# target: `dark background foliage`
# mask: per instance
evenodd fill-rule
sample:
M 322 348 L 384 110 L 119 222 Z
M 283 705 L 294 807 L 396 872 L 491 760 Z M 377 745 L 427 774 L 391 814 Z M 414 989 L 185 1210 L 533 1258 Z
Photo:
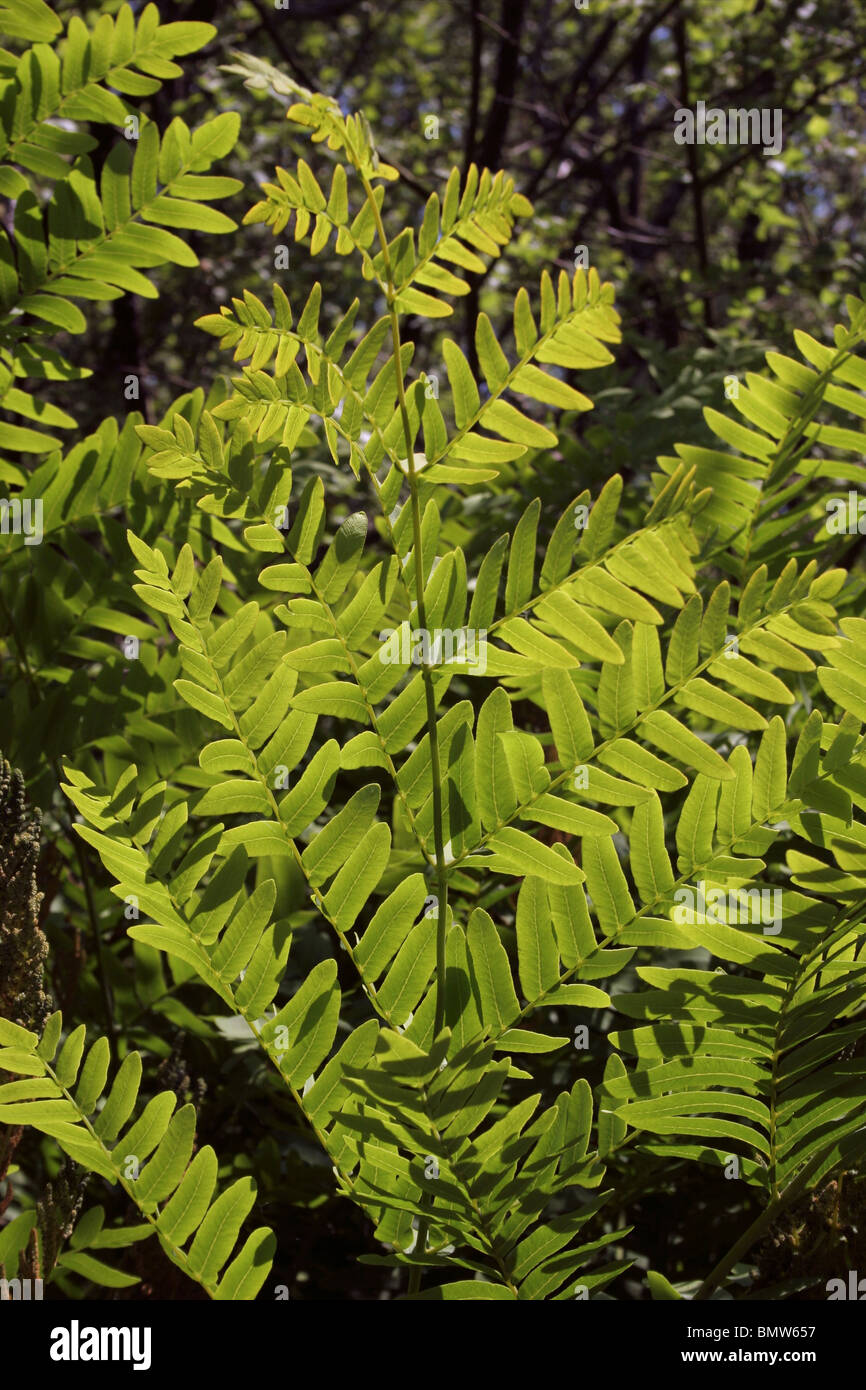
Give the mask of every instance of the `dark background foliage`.
M 546 268 L 572 269 L 577 247 L 616 289 L 627 333 L 615 367 L 617 388 L 641 393 L 641 407 L 621 396 L 586 428 L 612 430 L 615 438 L 588 438 L 591 449 L 626 439 L 637 407 L 647 411 L 672 387 L 681 410 L 714 372 L 741 370 L 751 348 L 783 339 L 791 321 L 812 332 L 826 325 L 843 293 L 864 278 L 864 189 L 866 12 L 853 0 L 800 4 L 769 0 L 726 0 L 716 5 L 589 0 L 582 10 L 569 3 L 395 3 L 267 4 L 195 0 L 170 7 L 170 16 L 215 22 L 219 37 L 184 61 L 184 75 L 140 103 L 163 126 L 175 113 L 192 123 L 221 108 L 241 111 L 241 138 L 226 168 L 251 188 L 310 150 L 271 97 L 245 90 L 238 78 L 219 72 L 233 50 L 263 56 L 306 85 L 339 98 L 344 110 L 363 108 L 385 158 L 400 170 L 403 225 L 419 223 L 427 196 L 444 181 L 453 165 L 505 168 L 536 207 L 503 260 L 494 261 L 460 306 L 465 347 L 471 362 L 475 347 L 466 328 L 483 308 L 496 320 L 519 284 Z M 106 390 L 121 389 L 122 368 L 142 369 L 153 414 L 181 391 L 199 385 L 206 345 L 192 320 L 245 285 L 274 278 L 273 238 L 265 227 L 254 227 L 228 245 L 199 238 L 203 272 L 192 278 L 179 271 L 158 302 L 116 300 L 98 328 L 106 373 L 92 383 L 92 419 L 103 416 Z M 673 111 L 701 99 L 709 106 L 782 109 L 784 140 L 779 156 L 765 155 L 759 145 L 680 146 L 673 142 Z M 323 266 L 325 287 L 341 305 L 363 288 L 358 269 L 333 255 Z M 644 447 L 631 466 L 650 463 L 671 428 L 653 414 L 653 431 L 637 431 Z M 302 294 L 309 275 L 299 246 L 281 283 Z M 435 365 L 436 337 L 427 324 L 418 349 Z M 242 215 L 250 201 L 246 190 L 225 210 Z

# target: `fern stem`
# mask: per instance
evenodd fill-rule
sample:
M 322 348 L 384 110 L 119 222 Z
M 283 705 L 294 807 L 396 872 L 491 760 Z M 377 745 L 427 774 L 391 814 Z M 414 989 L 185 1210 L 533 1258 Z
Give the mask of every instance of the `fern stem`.
M 703 1301 L 708 1299 L 740 1258 L 746 1254 L 769 1229 L 782 1212 L 796 1201 L 805 1189 L 814 1170 L 819 1167 L 824 1156 L 822 1151 L 811 1161 L 778 1197 L 771 1201 L 717 1264 L 704 1281 L 694 1296 L 694 1301 Z
M 419 1218 L 415 1251 L 423 1255 L 426 1251 L 429 1223 L 426 1218 Z M 409 1295 L 418 1293 L 421 1285 L 422 1265 L 413 1265 L 409 1272 L 407 1291 Z
M 394 301 L 395 295 L 387 237 L 379 206 L 368 179 L 362 175 L 362 182 L 376 225 L 384 263 L 395 375 L 406 450 L 406 472 L 409 484 L 415 558 L 414 578 L 417 617 L 421 628 L 427 630 L 421 514 L 411 428 L 401 367 L 401 346 L 399 318 Z M 444 980 L 445 976 L 445 946 L 448 884 L 444 853 L 441 767 L 436 714 L 436 699 L 431 668 L 423 664 L 421 671 L 425 694 L 427 729 L 429 737 L 432 780 L 432 806 L 437 878 L 437 914 L 434 1039 L 443 1026 L 445 1010 Z
M 361 175 L 365 193 L 375 221 L 383 258 L 395 375 L 406 453 L 406 473 L 409 485 L 415 559 L 414 578 L 417 621 L 422 630 L 427 631 L 427 623 L 421 511 L 413 446 L 414 442 L 408 410 L 402 369 L 400 330 L 387 236 L 378 203 L 368 179 Z M 445 1014 L 446 931 L 448 883 L 444 850 L 440 752 L 438 737 L 436 699 L 431 668 L 422 664 L 421 673 L 424 690 L 431 765 L 434 844 L 436 861 L 437 903 L 435 993 L 433 1037 L 437 1037 L 443 1026 Z M 425 1218 L 420 1218 L 415 1249 L 422 1257 L 426 1251 L 429 1223 Z M 420 1289 L 421 1267 L 415 1266 L 410 1270 L 408 1291 L 411 1295 Z

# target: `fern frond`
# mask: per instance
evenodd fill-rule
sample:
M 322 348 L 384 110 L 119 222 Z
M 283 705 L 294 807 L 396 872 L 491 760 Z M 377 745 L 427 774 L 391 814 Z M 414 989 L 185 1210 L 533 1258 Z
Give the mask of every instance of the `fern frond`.
M 270 1269 L 275 1243 L 267 1227 L 255 1230 L 232 1260 L 236 1240 L 255 1200 L 256 1187 L 252 1179 L 240 1179 L 212 1201 L 217 1179 L 217 1158 L 208 1145 L 193 1155 L 196 1113 L 190 1104 L 175 1112 L 176 1098 L 172 1092 L 162 1092 L 150 1100 L 136 1121 L 129 1123 L 136 1105 L 142 1072 L 140 1054 L 128 1053 L 106 1093 L 109 1065 L 109 1042 L 98 1038 L 84 1057 L 85 1029 L 83 1025 L 67 1036 L 61 1047 L 62 1017 L 58 1012 L 49 1019 L 42 1038 L 5 1020 L 0 1020 L 0 1066 L 22 1078 L 0 1087 L 0 1123 L 29 1126 L 51 1137 L 74 1161 L 113 1184 L 119 1182 L 170 1259 L 214 1299 L 254 1298 Z M 68 1254 L 63 1263 L 75 1272 L 104 1283 L 114 1271 L 88 1256 Z M 125 1245 L 127 1231 L 116 1242 Z M 122 1276 L 114 1284 L 131 1282 Z
M 119 96 L 143 97 L 158 91 L 163 82 L 182 75 L 182 68 L 171 59 L 203 47 L 217 32 L 213 25 L 196 22 L 161 23 L 156 4 L 147 4 L 137 19 L 130 5 L 122 4 L 116 17 L 103 13 L 92 30 L 76 15 L 67 24 L 63 62 L 53 46 L 63 35 L 63 21 L 46 5 L 20 1 L 2 6 L 0 28 L 6 36 L 33 41 L 34 46 L 26 50 L 0 82 L 0 193 L 17 199 L 29 184 L 12 166 L 16 165 L 38 176 L 63 180 L 70 171 L 65 156 L 82 156 L 96 147 L 97 140 L 86 132 L 57 126 L 57 120 L 105 123 L 122 127 L 132 107 Z
M 834 543 L 828 528 L 827 481 L 862 483 L 863 420 L 866 416 L 866 367 L 859 352 L 866 338 L 866 303 L 848 295 L 849 327 L 836 325 L 833 348 L 820 343 L 806 333 L 795 332 L 795 342 L 806 364 L 774 351 L 767 354 L 767 374 L 748 373 L 731 402 L 744 424 L 715 409 L 704 409 L 705 422 L 727 449 L 677 445 L 678 458 L 662 457 L 652 485 L 658 493 L 664 485 L 681 484 L 686 476 L 709 493 L 701 519 L 733 552 L 721 562 L 731 567 L 732 574 L 745 582 L 758 566 L 766 563 L 774 573 L 795 546 L 802 555 L 825 554 Z

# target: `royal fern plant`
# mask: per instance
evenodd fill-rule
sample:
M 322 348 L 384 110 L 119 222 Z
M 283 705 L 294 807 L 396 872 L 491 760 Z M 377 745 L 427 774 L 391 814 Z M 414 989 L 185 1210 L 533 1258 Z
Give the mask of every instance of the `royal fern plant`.
M 290 102 L 288 118 L 330 161 L 329 182 L 302 159 L 264 185 L 244 221 L 360 263 L 369 298 L 332 317 L 312 276 L 294 306 L 279 280 L 198 321 L 238 363 L 236 375 L 180 399 L 158 425 L 105 423 L 92 490 L 69 495 L 79 459 L 59 452 L 9 478 L 31 497 L 52 489 L 50 559 L 10 535 L 9 564 L 85 565 L 91 603 L 113 558 L 130 581 L 107 615 L 79 607 L 81 643 L 99 623 L 140 640 L 135 662 L 98 643 L 32 662 L 19 624 L 17 714 L 49 723 L 51 697 L 33 689 L 57 674 L 115 692 L 125 711 L 110 735 L 82 715 L 63 757 L 63 787 L 81 846 L 101 862 L 139 965 L 165 957 L 172 991 L 208 990 L 220 1018 L 239 1021 L 333 1170 L 334 1192 L 367 1214 L 384 1253 L 363 1258 L 403 1271 L 403 1299 L 561 1300 L 605 1297 L 627 1271 L 663 1298 L 719 1295 L 783 1212 L 834 1174 L 857 1167 L 866 1148 L 863 982 L 866 905 L 866 621 L 856 615 L 861 587 L 841 563 L 857 536 L 827 531 L 826 488 L 860 481 L 866 394 L 866 305 L 853 297 L 831 348 L 800 335 L 802 362 L 776 354 L 707 420 L 722 448 L 686 447 L 656 466 L 639 520 L 616 475 L 594 496 L 564 477 L 560 520 L 542 538 L 537 498 L 479 560 L 462 542 L 471 504 L 494 495 L 501 470 L 551 449 L 591 406 L 582 374 L 611 362 L 620 333 L 612 286 L 579 269 L 518 292 L 509 324 L 478 315 L 474 340 L 482 380 L 447 329 L 454 304 L 533 210 L 504 173 L 454 171 L 414 227 L 390 227 L 388 191 L 399 175 L 377 155 L 366 121 L 249 57 L 232 70 Z M 1 1022 L 0 1122 L 41 1130 L 81 1167 L 121 1186 L 142 1217 L 135 1227 L 104 1227 L 102 1207 L 86 1211 L 61 1262 L 86 1278 L 102 1267 L 92 1250 L 155 1236 L 175 1264 L 216 1298 L 265 1297 L 274 1239 L 257 1227 L 233 1255 L 255 1202 L 255 1183 L 243 1178 L 215 1197 L 219 1165 L 209 1146 L 195 1152 L 193 1111 L 158 1093 L 131 1124 L 142 1061 L 128 1050 L 107 1093 L 109 1040 L 63 1030 L 55 1013 L 41 1035 L 13 1020 Z M 753 1221 L 698 1287 L 648 1264 L 630 1237 L 625 1180 L 641 1162 L 675 1170 L 698 1163 L 748 1192 Z M 187 199 L 204 157 L 195 136 L 139 142 L 118 226 Z M 415 372 L 407 325 L 442 321 L 441 373 Z M 26 242 L 10 293 L 67 303 L 69 267 L 25 283 Z M 83 557 L 78 521 L 97 512 L 102 555 Z M 351 478 L 352 513 L 324 487 L 333 469 Z M 26 138 L 41 107 L 24 95 L 27 67 L 16 69 Z M 141 520 L 118 545 L 127 488 Z M 136 288 L 106 277 L 105 251 L 95 250 L 94 282 Z
M 7 41 L 32 41 L 19 55 L 0 49 L 0 309 L 0 488 L 3 492 L 0 614 L 14 648 L 18 679 L 5 683 L 1 724 L 15 746 L 15 759 L 41 802 L 51 798 L 61 757 L 105 729 L 106 707 L 116 708 L 124 686 L 115 662 L 117 637 L 139 640 L 147 636 L 138 616 L 122 612 L 126 581 L 121 508 L 135 526 L 154 509 L 170 529 L 184 524 L 171 497 L 158 498 L 147 487 L 134 427 L 145 420 L 135 406 L 143 388 L 136 373 L 116 378 L 116 397 L 128 413 L 120 423 L 112 416 L 65 449 L 64 442 L 78 422 L 44 394 L 92 377 L 93 369 L 71 359 L 71 341 L 89 325 L 82 306 L 108 303 L 129 294 L 155 299 L 154 272 L 167 264 L 194 268 L 198 261 L 188 233 L 216 235 L 234 231 L 236 222 L 209 204 L 240 190 L 241 181 L 205 172 L 236 145 L 240 122 L 237 112 L 222 112 L 192 131 L 178 116 L 161 132 L 135 103 L 183 73 L 175 58 L 200 48 L 217 32 L 212 25 L 194 22 L 161 23 L 156 6 L 148 3 L 137 16 L 127 3 L 89 27 L 77 16 L 66 25 L 43 0 L 14 0 L 0 6 L 0 32 Z M 87 664 L 91 660 L 114 672 L 94 702 Z

